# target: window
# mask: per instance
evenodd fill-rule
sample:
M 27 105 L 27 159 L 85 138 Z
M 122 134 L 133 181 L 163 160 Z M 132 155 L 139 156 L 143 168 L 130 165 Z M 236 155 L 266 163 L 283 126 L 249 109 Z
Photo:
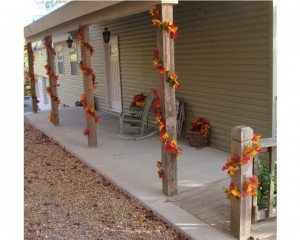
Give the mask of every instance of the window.
M 77 76 L 78 74 L 78 66 L 77 49 L 77 44 L 75 43 L 73 43 L 71 48 L 70 49 L 70 61 L 71 71 L 71 75 Z
M 63 56 L 63 50 L 62 45 L 60 45 L 55 48 L 57 56 L 57 62 L 58 74 L 64 74 Z
M 110 56 L 118 56 L 118 46 L 116 45 L 110 45 Z

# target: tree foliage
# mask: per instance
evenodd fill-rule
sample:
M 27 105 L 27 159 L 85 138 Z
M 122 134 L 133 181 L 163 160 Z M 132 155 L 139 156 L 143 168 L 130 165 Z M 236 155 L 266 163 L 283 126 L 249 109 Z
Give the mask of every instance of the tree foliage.
M 53 9 L 59 4 L 63 4 L 68 2 L 68 0 L 33 0 L 35 4 L 40 8 L 38 9 L 44 9 L 48 11 L 52 10 Z

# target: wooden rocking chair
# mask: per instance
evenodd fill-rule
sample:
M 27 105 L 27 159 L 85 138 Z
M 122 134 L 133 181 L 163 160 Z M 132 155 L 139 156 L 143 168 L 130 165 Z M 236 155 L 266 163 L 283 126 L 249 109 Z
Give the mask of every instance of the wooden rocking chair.
M 157 132 L 156 130 L 144 135 L 145 131 L 145 125 L 148 119 L 149 113 L 151 109 L 153 102 L 155 98 L 153 93 L 149 92 L 146 99 L 143 109 L 140 111 L 129 110 L 122 112 L 120 119 L 120 136 L 127 139 L 140 139 L 148 137 L 152 135 Z M 136 128 L 140 131 L 140 135 L 123 135 L 123 127 Z M 129 124 L 127 126 L 123 125 L 125 124 Z

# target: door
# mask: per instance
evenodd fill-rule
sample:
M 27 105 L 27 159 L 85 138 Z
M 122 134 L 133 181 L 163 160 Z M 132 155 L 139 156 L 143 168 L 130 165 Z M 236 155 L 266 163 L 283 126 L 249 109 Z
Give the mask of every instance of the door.
M 107 77 L 108 83 L 108 107 L 113 110 L 116 111 L 120 112 L 122 110 L 121 97 L 120 75 L 119 55 L 118 36 L 111 36 L 110 41 L 108 45 L 108 49 L 107 59 L 108 69 L 107 67 L 108 73 L 108 79 Z

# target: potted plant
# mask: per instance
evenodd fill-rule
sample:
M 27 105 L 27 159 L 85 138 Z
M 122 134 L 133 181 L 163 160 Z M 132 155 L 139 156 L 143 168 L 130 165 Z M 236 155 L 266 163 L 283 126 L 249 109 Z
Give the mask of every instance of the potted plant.
M 210 124 L 206 119 L 202 118 L 195 118 L 191 123 L 188 131 L 187 132 L 189 142 L 192 147 L 200 148 L 204 147 L 208 145 L 208 141 L 210 132 Z

